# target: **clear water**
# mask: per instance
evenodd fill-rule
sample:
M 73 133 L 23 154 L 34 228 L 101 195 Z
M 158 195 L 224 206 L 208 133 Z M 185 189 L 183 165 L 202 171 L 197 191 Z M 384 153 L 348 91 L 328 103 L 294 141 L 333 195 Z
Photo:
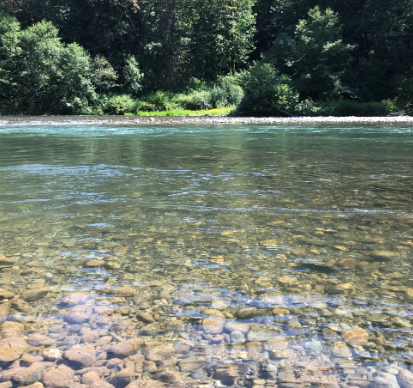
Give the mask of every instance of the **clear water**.
M 36 357 L 44 369 L 33 379 L 50 386 L 50 371 L 63 364 L 75 371 L 66 386 L 90 386 L 86 372 L 98 370 L 98 386 L 124 387 L 137 379 L 141 384 L 133 387 L 190 386 L 278 386 L 287 388 L 317 386 L 366 387 L 385 372 L 396 375 L 413 364 L 412 326 L 413 322 L 413 131 L 412 127 L 296 127 L 246 126 L 150 127 L 14 126 L 0 128 L 0 320 L 23 323 L 23 329 L 7 332 L 4 325 L 0 347 L 1 381 L 11 381 L 15 386 L 26 385 L 11 370 L 33 367 L 28 355 Z M 145 342 L 125 354 L 116 350 L 116 345 L 137 337 Z M 87 348 L 91 355 L 88 361 L 71 356 L 70 349 Z M 24 342 L 11 357 L 7 351 L 15 348 L 16 337 Z

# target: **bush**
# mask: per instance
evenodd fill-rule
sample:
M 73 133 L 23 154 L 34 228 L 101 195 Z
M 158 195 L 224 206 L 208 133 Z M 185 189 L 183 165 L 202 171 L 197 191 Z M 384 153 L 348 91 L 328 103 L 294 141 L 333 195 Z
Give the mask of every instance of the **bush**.
M 214 85 L 211 91 L 211 102 L 215 108 L 220 108 L 239 104 L 244 96 L 243 90 L 239 83 L 240 83 L 239 77 L 235 77 L 230 75 L 225 77 L 220 78 L 218 83 Z
M 129 95 L 117 95 L 109 98 L 104 103 L 103 109 L 104 113 L 115 115 L 123 115 L 126 113 L 135 113 L 139 102 L 135 100 Z
M 267 63 L 258 62 L 248 71 L 241 73 L 240 78 L 245 94 L 239 106 L 238 112 L 243 114 L 254 115 L 269 115 L 286 116 L 293 112 L 298 102 L 298 93 L 290 86 L 291 80 L 286 76 L 279 73 L 274 67 Z
M 172 101 L 172 96 L 170 93 L 162 91 L 158 91 L 155 93 L 145 97 L 138 107 L 138 111 L 160 111 L 171 110 L 177 107 Z
M 188 94 L 179 94 L 175 96 L 174 101 L 178 106 L 184 109 L 189 110 L 207 110 L 212 108 L 211 96 L 211 92 L 207 90 L 203 90 L 199 91 L 193 91 Z

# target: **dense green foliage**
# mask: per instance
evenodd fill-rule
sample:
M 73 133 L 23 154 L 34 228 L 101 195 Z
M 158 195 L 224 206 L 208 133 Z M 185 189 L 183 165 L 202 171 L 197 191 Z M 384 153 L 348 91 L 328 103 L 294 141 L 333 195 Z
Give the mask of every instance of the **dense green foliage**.
M 387 114 L 399 110 L 412 114 L 413 82 L 413 0 L 350 0 L 345 2 L 337 0 L 47 0 L 3 0 L 0 4 L 0 114 L 77 114 L 81 113 L 114 114 L 175 110 L 202 110 L 238 106 L 237 113 L 261 115 Z

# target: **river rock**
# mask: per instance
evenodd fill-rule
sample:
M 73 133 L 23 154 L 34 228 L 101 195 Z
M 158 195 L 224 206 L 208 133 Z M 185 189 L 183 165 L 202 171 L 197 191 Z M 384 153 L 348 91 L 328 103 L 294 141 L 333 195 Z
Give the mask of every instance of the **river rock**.
M 70 361 L 75 362 L 80 364 L 84 367 L 89 367 L 93 365 L 96 360 L 96 354 L 93 348 L 85 347 L 76 347 L 64 352 L 64 358 Z
M 374 378 L 372 382 L 369 386 L 369 388 L 400 388 L 396 376 L 393 375 L 388 373 L 380 373 L 380 375 L 375 377 Z
M 136 353 L 143 343 L 143 339 L 133 339 L 129 340 L 123 341 L 111 346 L 108 350 L 108 352 L 116 357 L 127 357 L 131 355 Z
M 12 362 L 16 360 L 21 357 L 21 356 L 29 346 L 26 341 L 21 338 L 17 337 L 7 337 L 0 342 L 0 362 Z
M 148 361 L 161 362 L 171 357 L 175 352 L 174 348 L 170 346 L 159 346 L 155 347 L 151 347 L 144 349 L 143 353 Z
M 44 289 L 36 289 L 32 290 L 29 290 L 22 293 L 21 297 L 27 302 L 34 302 L 44 298 L 48 293 L 48 291 Z
M 349 348 L 345 343 L 341 342 L 335 342 L 331 351 L 333 356 L 339 358 L 343 358 L 347 359 L 351 357 L 352 354 L 350 349 Z
M 344 258 L 346 259 L 342 259 L 339 263 L 340 266 L 346 268 L 353 269 L 353 270 L 355 269 L 357 265 L 357 261 L 355 259 L 351 258 Z
M 136 315 L 136 316 L 139 320 L 144 322 L 147 323 L 151 323 L 155 322 L 155 321 L 151 313 L 145 312 L 138 312 Z
M 18 384 L 22 385 L 26 385 L 34 383 L 42 379 L 43 374 L 46 366 L 42 363 L 34 363 L 27 368 L 21 367 L 16 368 L 12 369 L 9 369 L 0 375 L 2 380 L 10 380 Z
M 203 322 L 203 326 L 205 333 L 210 334 L 221 334 L 223 331 L 223 323 L 219 320 L 211 318 L 205 318 Z
M 236 331 L 240 332 L 245 335 L 250 329 L 250 325 L 236 322 L 227 322 L 225 325 L 225 330 L 231 333 L 231 332 Z
M 44 373 L 43 380 L 44 385 L 48 388 L 64 388 L 70 385 L 73 381 L 75 374 L 72 369 L 62 365 L 55 369 L 50 370 Z
M 230 335 L 231 344 L 232 343 L 244 343 L 246 339 L 245 338 L 244 334 L 239 331 L 233 331 Z
M 399 371 L 398 376 L 398 382 L 401 388 L 413 388 L 413 373 L 407 370 L 403 369 Z
M 9 300 L 7 299 L 11 299 L 16 295 L 12 292 L 8 291 L 0 291 L 0 301 L 2 301 L 6 299 Z
M 55 340 L 44 335 L 38 334 L 32 334 L 28 336 L 27 341 L 29 344 L 30 345 L 35 347 L 42 346 L 50 346 L 57 342 Z
M 5 321 L 2 326 L 1 329 L 1 335 L 6 337 L 11 336 L 15 336 L 19 335 L 24 332 L 24 327 L 21 323 L 8 321 Z
M 343 331 L 342 333 L 342 337 L 343 339 L 347 344 L 363 346 L 367 345 L 369 336 L 368 332 L 366 330 L 359 327 L 356 327 L 356 328 Z
M 180 367 L 181 372 L 192 372 L 203 368 L 206 360 L 205 357 L 187 357 L 189 358 L 180 359 L 178 363 L 179 369 Z
M 164 388 L 165 386 L 165 384 L 159 381 L 155 380 L 136 380 L 127 385 L 126 388 Z

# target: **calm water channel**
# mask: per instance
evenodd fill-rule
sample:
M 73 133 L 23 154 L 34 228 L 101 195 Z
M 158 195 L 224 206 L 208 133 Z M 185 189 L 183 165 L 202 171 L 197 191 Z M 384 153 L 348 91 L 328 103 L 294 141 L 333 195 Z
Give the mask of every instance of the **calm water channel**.
M 236 387 L 325 388 L 413 388 L 413 129 L 409 127 L 272 127 L 268 126 L 182 127 L 14 127 L 0 127 L 0 383 L 0 387 L 97 387 L 136 388 L 232 386 Z

